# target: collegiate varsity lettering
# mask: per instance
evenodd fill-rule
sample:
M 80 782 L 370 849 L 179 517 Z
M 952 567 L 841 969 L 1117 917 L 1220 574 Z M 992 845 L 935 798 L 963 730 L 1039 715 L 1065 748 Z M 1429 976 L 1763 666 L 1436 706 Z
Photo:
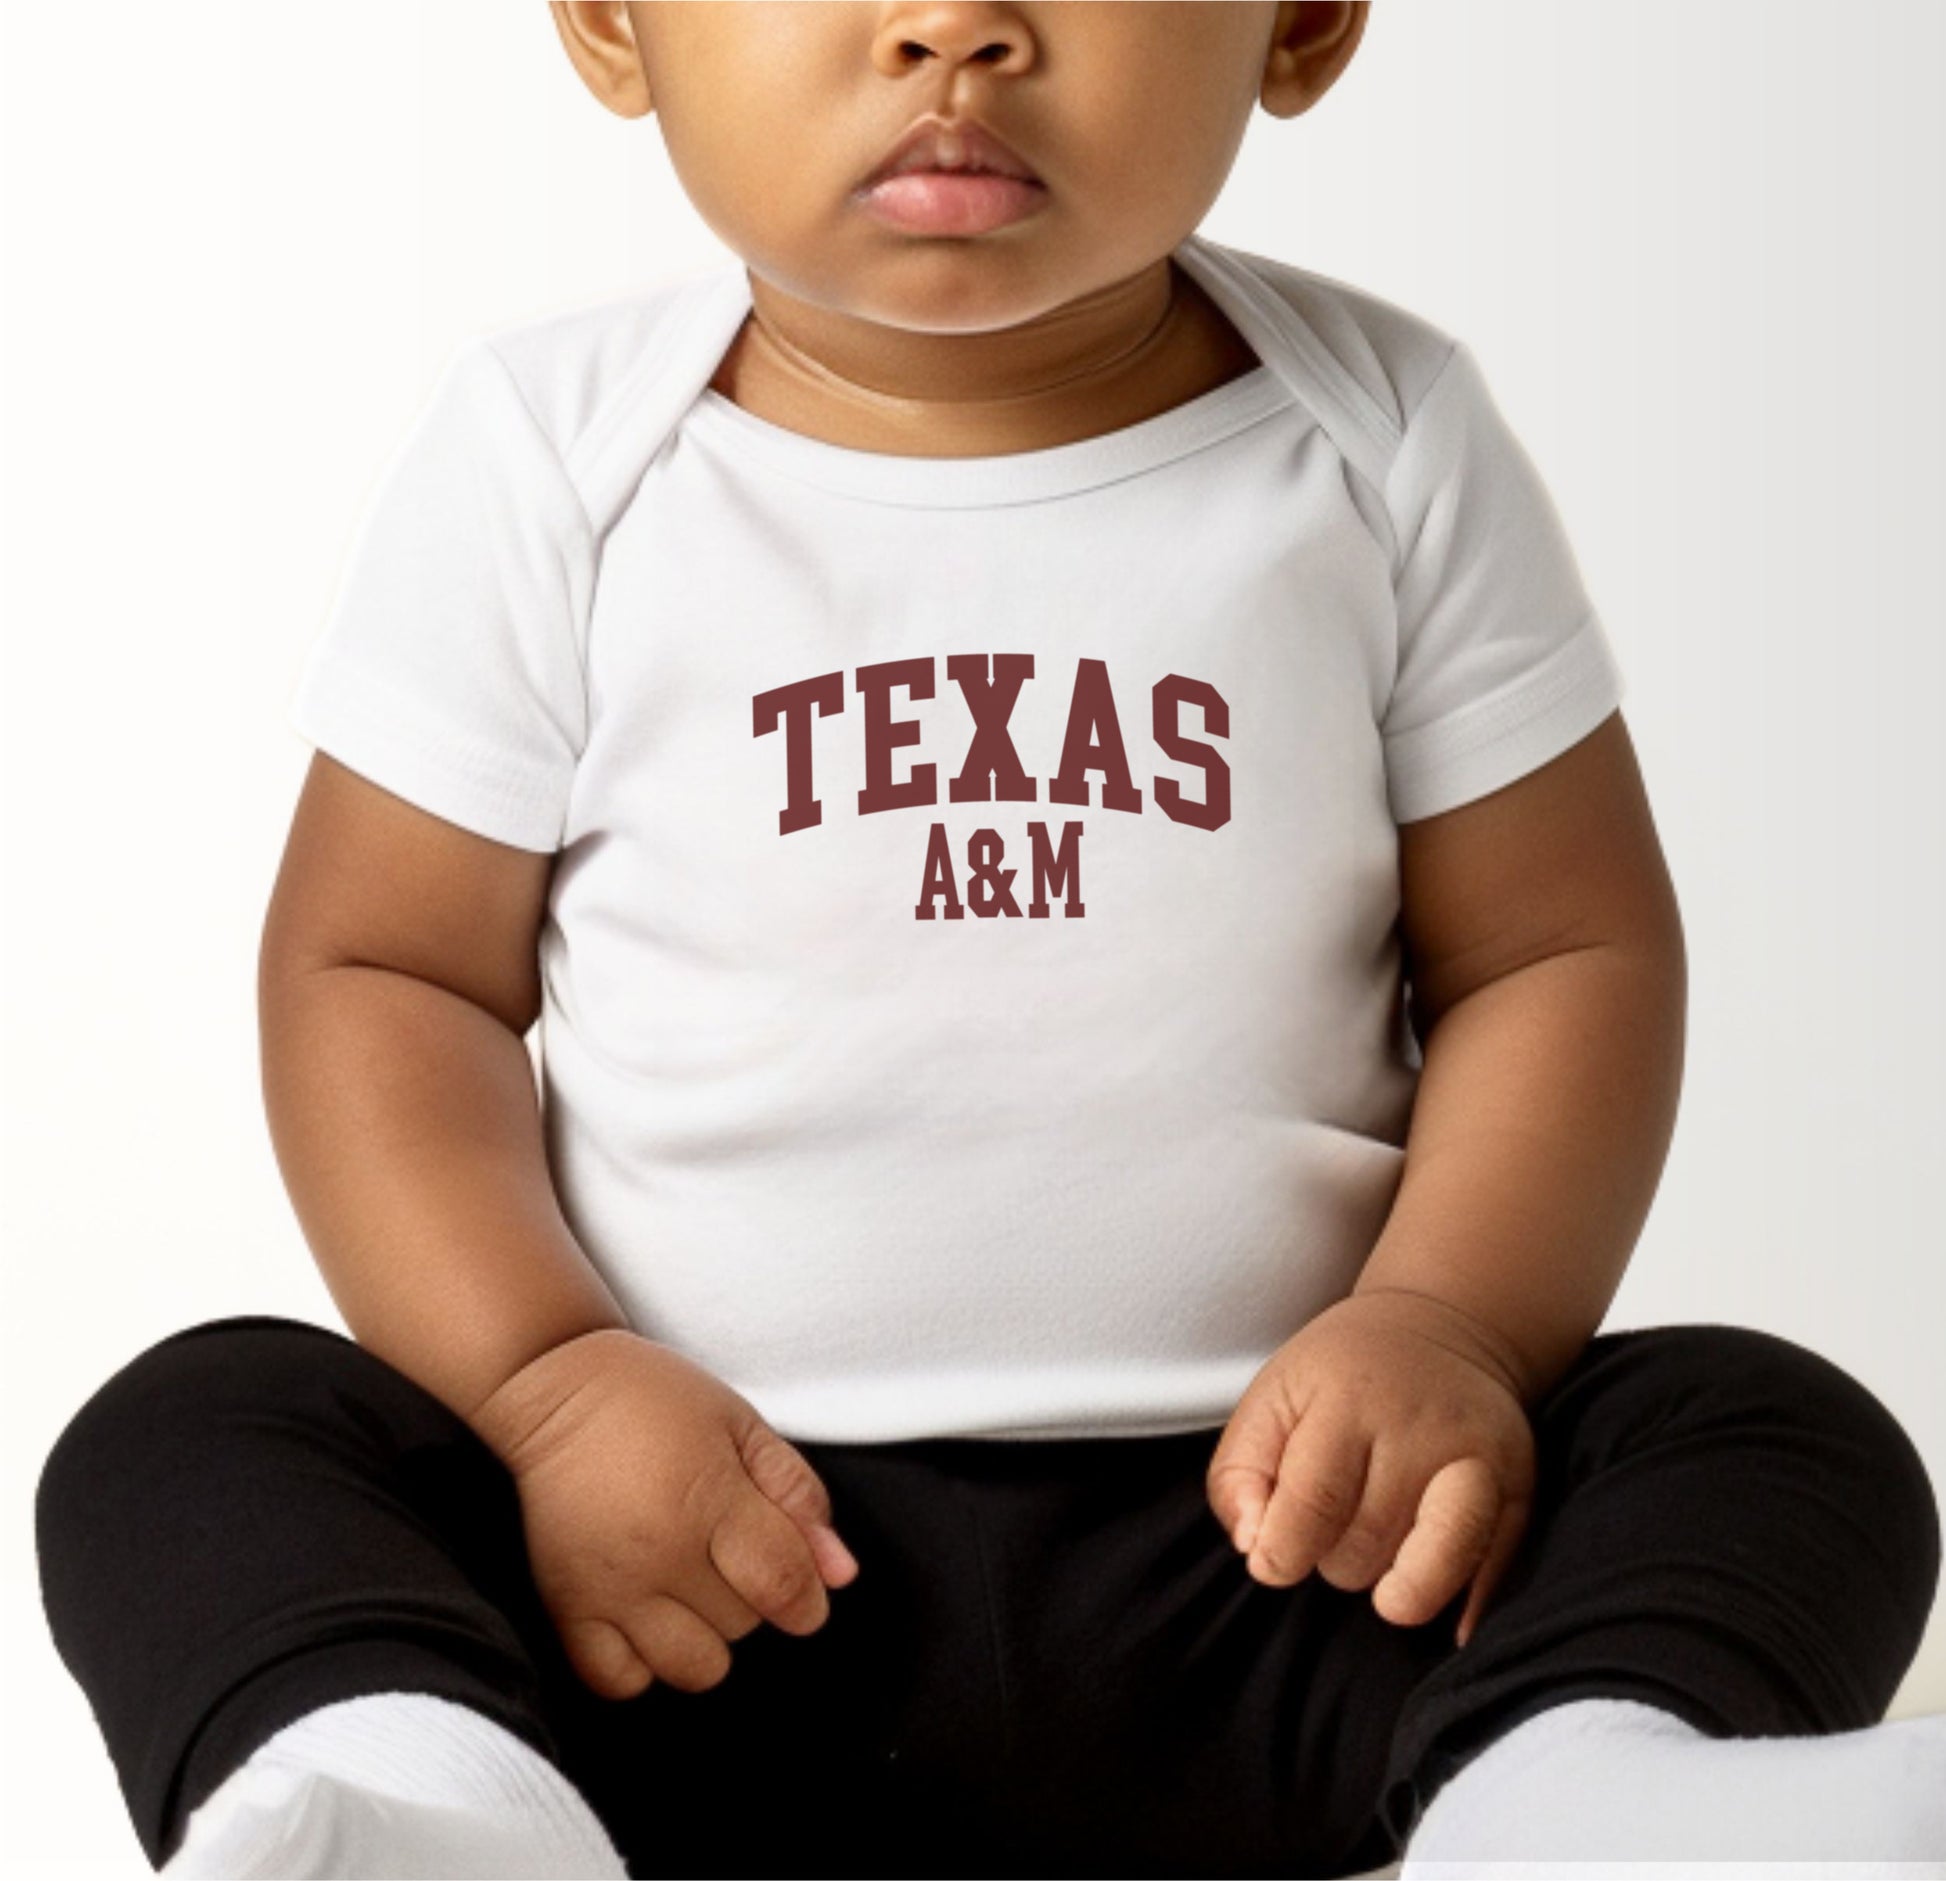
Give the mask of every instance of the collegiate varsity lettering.
M 1034 676 L 1032 654 L 949 656 L 945 671 L 964 693 L 975 724 L 964 761 L 947 788 L 952 801 L 1036 801 L 1039 785 L 1023 769 L 1006 727 L 1022 683 Z M 1089 804 L 1089 771 L 1100 771 L 1102 807 L 1134 814 L 1142 810 L 1143 792 L 1134 785 L 1104 661 L 1079 659 L 1058 772 L 1048 780 L 1050 802 Z M 909 776 L 895 783 L 890 774 L 894 746 L 917 741 L 919 721 L 890 718 L 890 689 L 903 686 L 915 700 L 933 697 L 934 661 L 906 660 L 859 667 L 853 679 L 864 700 L 867 785 L 856 796 L 860 815 L 937 803 L 936 762 L 915 762 Z M 1229 817 L 1228 767 L 1212 746 L 1182 736 L 1177 715 L 1186 699 L 1201 705 L 1210 731 L 1227 733 L 1228 707 L 1214 687 L 1172 673 L 1153 687 L 1154 738 L 1164 755 L 1202 765 L 1209 781 L 1202 801 L 1188 801 L 1172 776 L 1155 778 L 1154 802 L 1166 816 L 1211 830 Z M 778 816 L 781 833 L 821 823 L 823 803 L 812 794 L 811 714 L 844 710 L 844 673 L 832 672 L 757 694 L 753 702 L 756 736 L 785 727 L 789 798 Z M 967 850 L 969 898 L 959 898 L 944 824 L 930 824 L 922 896 L 913 913 L 931 920 L 938 899 L 947 918 L 1022 914 L 1008 887 L 1019 870 L 999 868 L 1005 838 L 991 827 L 973 831 Z M 1024 825 L 1031 847 L 1033 896 L 1024 913 L 1046 917 L 1052 894 L 1066 893 L 1065 914 L 1085 914 L 1079 895 L 1081 822 L 1065 822 L 1052 840 L 1045 821 Z
M 1393 1202 L 1420 1063 L 1408 1024 L 1398 928 L 1397 826 L 1497 790 L 1586 737 L 1621 701 L 1621 676 L 1547 493 L 1466 348 L 1418 317 L 1328 278 L 1192 237 L 1177 252 L 1260 356 L 1257 369 L 1152 420 L 1046 452 L 934 460 L 850 451 L 757 419 L 707 384 L 750 306 L 741 262 L 475 339 L 457 352 L 379 484 L 292 704 L 297 729 L 336 758 L 437 817 L 555 859 L 541 957 L 540 1083 L 549 1160 L 565 1218 L 640 1332 L 691 1354 L 793 1439 L 875 1442 L 939 1434 L 1031 1438 L 1218 1428 L 1274 1345 L 1350 1288 Z

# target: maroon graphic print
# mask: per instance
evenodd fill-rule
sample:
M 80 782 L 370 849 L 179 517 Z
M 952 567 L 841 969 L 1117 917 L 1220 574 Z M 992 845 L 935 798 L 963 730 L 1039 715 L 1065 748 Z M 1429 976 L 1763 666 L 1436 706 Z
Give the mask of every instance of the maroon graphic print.
M 914 916 L 919 919 L 1011 916 L 1048 917 L 1057 898 L 1067 918 L 1081 917 L 1081 821 L 1062 822 L 1057 834 L 1045 820 L 1024 824 L 1030 879 L 1024 906 L 1012 887 L 1021 868 L 1002 868 L 1007 840 L 997 828 L 981 827 L 968 836 L 964 858 L 954 857 L 944 823 L 930 825 Z M 1032 654 L 959 654 L 946 657 L 946 678 L 959 687 L 975 723 L 971 741 L 946 790 L 949 802 L 1037 802 L 1039 781 L 1025 771 L 1008 726 L 1023 685 L 1035 676 Z M 912 701 L 934 697 L 936 661 L 928 655 L 859 666 L 851 678 L 862 705 L 866 782 L 856 795 L 859 815 L 938 804 L 936 760 L 914 761 L 903 780 L 892 776 L 895 752 L 921 743 L 921 721 L 894 718 L 893 691 L 901 688 Z M 1099 774 L 1101 809 L 1141 814 L 1145 795 L 1135 783 L 1105 660 L 1078 659 L 1058 768 L 1047 781 L 1049 803 L 1091 806 L 1091 774 Z M 1230 771 L 1214 746 L 1186 735 L 1180 723 L 1184 706 L 1196 707 L 1208 735 L 1228 739 L 1228 701 L 1208 682 L 1171 673 L 1151 686 L 1151 738 L 1164 756 L 1204 771 L 1204 795 L 1192 800 L 1172 777 L 1153 777 L 1153 805 L 1173 821 L 1213 832 L 1230 819 Z M 753 736 L 783 730 L 785 801 L 777 819 L 781 836 L 814 827 L 824 819 L 813 776 L 812 719 L 846 711 L 845 674 L 834 670 L 753 695 Z

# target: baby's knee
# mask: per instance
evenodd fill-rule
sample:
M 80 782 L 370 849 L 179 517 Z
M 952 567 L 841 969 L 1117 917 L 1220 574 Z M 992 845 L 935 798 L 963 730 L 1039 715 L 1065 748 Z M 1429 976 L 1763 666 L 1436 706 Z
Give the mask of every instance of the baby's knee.
M 1735 1324 L 1682 1324 L 1645 1328 L 1638 1336 L 1639 1352 L 1663 1402 L 1684 1409 L 1697 1426 L 1817 1456 L 1829 1496 L 1855 1499 L 1888 1560 L 1899 1564 L 1915 1613 L 1929 1613 L 1937 1587 L 1942 1557 L 1941 1515 L 1935 1486 L 1913 1437 L 1886 1404 L 1855 1375 L 1824 1354 L 1774 1332 Z
M 356 1352 L 352 1342 L 326 1328 L 271 1315 L 241 1315 L 200 1322 L 160 1338 L 117 1369 L 71 1414 L 44 1459 L 35 1488 L 36 1539 L 44 1578 L 103 1543 L 102 1522 L 120 1523 L 148 1496 L 163 1494 L 170 1476 L 195 1470 L 204 1445 L 217 1423 L 288 1385 L 293 1368 L 335 1356 L 333 1346 Z

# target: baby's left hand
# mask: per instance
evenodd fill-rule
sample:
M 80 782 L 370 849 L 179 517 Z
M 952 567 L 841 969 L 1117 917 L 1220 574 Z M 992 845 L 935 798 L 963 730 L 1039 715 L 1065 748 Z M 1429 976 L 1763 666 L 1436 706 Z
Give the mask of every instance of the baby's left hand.
M 1206 1474 L 1211 1508 L 1248 1557 L 1249 1572 L 1268 1585 L 1295 1585 L 1315 1566 L 1326 1581 L 1346 1591 L 1374 1587 L 1373 1607 L 1389 1623 L 1418 1626 L 1435 1617 L 1470 1580 L 1473 1592 L 1459 1623 L 1457 1643 L 1463 1647 L 1525 1532 L 1533 1495 L 1535 1463 L 1533 1424 L 1504 1365 L 1462 1315 L 1423 1295 L 1371 1292 L 1342 1299 L 1302 1327 L 1259 1369 L 1225 1427 Z

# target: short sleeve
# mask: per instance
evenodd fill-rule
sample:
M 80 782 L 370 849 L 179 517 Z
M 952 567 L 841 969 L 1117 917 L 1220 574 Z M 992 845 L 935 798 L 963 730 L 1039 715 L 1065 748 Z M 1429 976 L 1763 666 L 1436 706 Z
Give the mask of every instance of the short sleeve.
M 1392 815 L 1398 824 L 1437 814 L 1506 786 L 1552 759 L 1593 731 L 1621 702 L 1625 681 L 1585 588 L 1560 519 L 1533 463 L 1499 411 L 1470 350 L 1459 341 L 1413 413 L 1386 478 L 1386 498 L 1400 551 L 1394 581 L 1397 610 L 1397 665 L 1381 729 Z
M 383 788 L 440 817 L 504 844 L 544 853 L 560 847 L 574 771 L 587 735 L 587 700 L 582 651 L 595 570 L 592 533 L 578 495 L 500 354 L 484 338 L 473 338 L 453 356 L 379 480 L 357 530 L 337 596 L 291 696 L 290 721 L 303 738 Z

